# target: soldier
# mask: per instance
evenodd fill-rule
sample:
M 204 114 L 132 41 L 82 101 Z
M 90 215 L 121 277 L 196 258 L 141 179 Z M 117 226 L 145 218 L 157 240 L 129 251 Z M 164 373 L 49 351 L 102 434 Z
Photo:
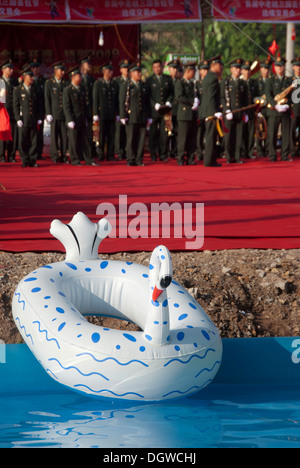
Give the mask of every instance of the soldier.
M 294 73 L 293 79 L 297 81 L 297 87 L 295 87 L 295 91 L 292 96 L 293 106 L 293 117 L 291 123 L 291 156 L 292 158 L 300 156 L 300 57 L 296 57 L 291 61 Z
M 86 165 L 97 165 L 92 158 L 91 149 L 88 138 L 88 132 L 87 123 L 88 111 L 86 105 L 84 90 L 80 85 L 82 79 L 80 70 L 77 68 L 69 70 L 69 76 L 71 80 L 71 84 L 63 89 L 63 108 L 68 129 L 69 149 L 71 161 L 71 165 L 80 166 L 81 155 L 83 155 Z
M 80 62 L 80 70 L 82 77 L 81 86 L 83 87 L 85 96 L 87 112 L 88 129 L 88 135 L 89 143 L 91 147 L 93 157 L 97 156 L 96 155 L 96 146 L 93 140 L 93 89 L 95 78 L 91 75 L 92 71 L 92 67 L 90 57 L 84 57 Z
M 41 111 L 41 115 L 43 115 L 42 123 L 38 127 L 38 160 L 43 159 L 42 155 L 44 146 L 44 125 L 45 109 L 44 88 L 46 79 L 40 73 L 40 63 L 34 59 L 30 66 L 33 73 L 34 81 L 33 85 L 35 89 L 39 103 L 42 107 Z
M 151 108 L 147 85 L 142 80 L 142 68 L 140 63 L 137 62 L 130 66 L 131 77 L 128 82 L 123 83 L 120 92 L 120 115 L 121 123 L 126 126 L 126 131 L 127 143 L 126 147 L 127 163 L 128 166 L 144 166 L 143 160 L 144 154 L 144 147 L 146 131 L 146 124 L 151 125 L 152 121 L 151 116 Z
M 14 67 L 9 59 L 1 64 L 2 75 L 1 79 L 5 82 L 6 95 L 5 100 L 6 98 L 5 106 L 9 116 L 12 136 L 13 140 L 5 141 L 0 140 L 0 162 L 5 162 L 5 152 L 7 152 L 7 162 L 15 162 L 15 155 L 17 147 L 17 142 L 18 134 L 16 122 L 13 109 L 13 91 L 16 86 L 18 86 L 18 80 L 13 77 L 13 73 Z
M 174 158 L 178 157 L 177 156 L 178 140 L 178 126 L 177 117 L 178 103 L 174 96 L 172 104 L 172 135 L 170 136 L 168 148 L 169 148 L 169 155 Z M 167 64 L 170 75 L 173 81 L 173 86 L 175 91 L 175 86 L 176 82 L 179 78 L 178 75 L 179 75 L 178 71 L 180 67 L 180 61 L 176 59 L 171 61 Z
M 210 116 L 221 120 L 222 114 L 220 110 L 221 103 L 220 90 L 220 81 L 223 71 L 223 63 L 220 55 L 207 60 L 211 67 L 206 76 L 203 80 L 202 85 L 203 97 L 201 105 L 201 114 L 205 122 L 205 137 L 204 166 L 209 167 L 209 166 L 218 167 L 222 167 L 217 162 L 218 151 L 217 146 L 217 132 L 215 123 L 213 118 L 207 120 Z
M 243 157 L 250 159 L 255 159 L 254 153 L 255 143 L 255 115 L 256 109 L 249 109 L 246 113 L 248 117 L 247 122 L 244 122 L 243 131 L 243 142 L 242 149 Z M 246 92 L 246 98 L 245 105 L 250 106 L 254 104 L 259 92 L 258 88 L 258 84 L 256 80 L 250 77 L 250 70 L 252 62 L 247 60 L 242 64 L 241 71 L 241 78 L 245 84 Z
M 231 112 L 245 106 L 246 102 L 246 87 L 240 77 L 243 60 L 239 58 L 230 62 L 230 68 L 231 76 L 221 81 L 221 102 L 226 121 L 226 125 L 229 131 L 224 137 L 225 155 L 228 163 L 235 162 L 242 165 L 241 154 L 243 134 L 243 125 L 245 120 L 247 122 L 247 115 L 244 121 L 243 119 L 243 112 Z
M 100 160 L 105 160 L 105 145 L 107 145 L 107 154 L 106 156 L 108 161 L 115 161 L 114 149 L 115 129 L 116 120 L 119 120 L 119 88 L 117 82 L 113 78 L 113 72 L 114 70 L 110 62 L 102 66 L 101 70 L 103 74 L 103 78 L 97 80 L 94 85 L 93 94 L 93 118 L 95 122 L 99 121 L 100 125 L 99 145 L 98 150 L 98 156 Z
M 156 161 L 158 157 L 162 161 L 167 161 L 168 134 L 165 129 L 165 124 L 164 117 L 160 111 L 165 106 L 172 108 L 172 102 L 174 98 L 174 87 L 172 78 L 168 75 L 163 73 L 163 66 L 161 60 L 153 60 L 152 67 L 153 73 L 147 80 L 147 84 L 149 92 L 153 119 L 150 127 L 149 140 L 149 147 L 152 161 Z
M 258 95 L 257 97 L 261 98 L 260 100 L 262 104 L 260 111 L 267 123 L 268 119 L 267 113 L 266 88 L 266 84 L 269 77 L 270 71 L 270 59 L 266 59 L 265 61 L 261 63 L 260 68 L 260 75 L 257 80 L 258 86 Z M 256 137 L 256 145 L 257 155 L 260 157 L 268 157 L 268 134 L 266 140 L 260 140 Z
M 185 161 L 185 153 L 186 155 L 186 165 L 195 165 L 194 156 L 196 147 L 197 127 L 197 112 L 200 101 L 197 89 L 194 80 L 196 68 L 196 63 L 186 64 L 184 68 L 184 73 L 183 78 L 176 82 L 175 87 L 175 97 L 178 102 L 178 110 L 177 114 L 178 128 L 178 152 L 177 163 L 182 166 Z
M 282 92 L 292 84 L 292 78 L 285 76 L 285 66 L 286 60 L 278 56 L 274 63 L 275 71 L 275 75 L 269 78 L 266 85 L 266 96 L 269 106 L 268 112 L 269 154 L 269 159 L 273 162 L 277 160 L 277 148 L 276 148 L 279 126 L 281 123 L 281 131 L 282 135 L 281 146 L 281 161 L 290 161 L 289 157 L 290 149 L 290 130 L 291 108 L 292 101 L 291 100 L 291 94 L 287 98 L 287 103 L 278 103 L 275 99 L 276 95 Z
M 202 87 L 202 83 L 209 70 L 209 64 L 207 60 L 204 61 L 199 64 L 199 79 L 196 83 L 200 101 L 200 104 L 198 108 L 198 119 L 197 142 L 197 147 L 196 154 L 198 160 L 202 160 L 204 153 L 204 147 L 205 125 L 205 119 L 203 118 L 202 107 L 202 95 L 203 91 Z
M 47 123 L 50 123 L 51 132 L 50 143 L 50 156 L 53 162 L 54 163 L 63 162 L 67 162 L 67 129 L 64 110 L 63 107 L 63 90 L 68 84 L 66 80 L 64 80 L 65 70 L 64 63 L 60 61 L 53 65 L 54 71 L 54 76 L 46 81 L 45 86 L 45 110 Z
M 35 88 L 33 85 L 34 81 L 33 74 L 29 66 L 22 71 L 23 81 L 20 85 L 14 88 L 13 95 L 13 104 L 15 120 L 16 120 L 19 131 L 19 151 L 22 162 L 22 167 L 38 167 L 37 163 L 36 163 L 38 155 L 37 125 L 41 125 L 43 117 L 42 111 L 43 109 L 41 103 L 39 103 Z
M 124 125 L 122 125 L 120 121 L 116 122 L 115 143 L 115 152 L 117 156 L 118 160 L 122 160 L 126 159 L 126 129 Z M 121 85 L 129 79 L 129 70 L 130 62 L 126 59 L 119 62 L 120 75 L 113 79 L 118 83 L 119 91 L 120 93 Z

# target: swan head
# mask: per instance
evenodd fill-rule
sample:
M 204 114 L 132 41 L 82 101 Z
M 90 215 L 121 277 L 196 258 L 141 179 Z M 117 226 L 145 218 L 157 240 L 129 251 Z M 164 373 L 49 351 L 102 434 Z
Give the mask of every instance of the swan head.
M 164 291 L 168 288 L 172 281 L 172 277 L 173 273 L 171 256 L 169 251 L 166 247 L 161 245 L 155 248 L 151 256 L 149 269 L 150 285 L 152 293 L 151 299 L 155 302 L 157 301 Z

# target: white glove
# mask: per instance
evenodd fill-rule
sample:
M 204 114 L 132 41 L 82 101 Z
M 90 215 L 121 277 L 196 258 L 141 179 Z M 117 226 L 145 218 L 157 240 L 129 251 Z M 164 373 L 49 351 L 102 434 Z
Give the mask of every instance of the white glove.
M 281 113 L 286 112 L 288 110 L 289 106 L 286 104 L 283 105 L 277 104 L 275 107 L 276 110 Z
M 226 119 L 230 121 L 233 120 L 233 112 L 232 114 L 231 110 L 227 110 L 226 113 Z
M 50 123 L 53 121 L 53 116 L 49 114 L 49 115 L 46 116 L 46 120 L 49 124 Z
M 168 100 L 165 105 L 168 107 L 172 108 L 172 105 Z
M 158 103 L 156 103 L 155 105 L 155 109 L 157 112 L 160 108 L 162 106 Z
M 67 123 L 69 124 L 67 124 L 70 129 L 74 129 L 75 127 L 75 122 L 73 121 L 69 122 Z
M 120 117 L 118 114 L 116 117 L 116 122 L 120 122 Z
M 198 98 L 195 98 L 193 103 L 192 110 L 197 110 L 198 106 L 199 106 L 200 102 Z
M 128 118 L 122 118 L 124 119 L 120 119 L 121 123 L 121 124 L 126 125 L 128 121 Z
M 147 124 L 148 126 L 152 124 L 153 120 L 152 118 L 148 118 L 147 120 Z
M 223 116 L 224 115 L 220 112 L 216 112 L 214 115 L 214 117 L 218 118 L 216 119 L 221 119 Z
M 24 127 L 23 126 L 23 122 L 24 121 L 21 120 L 17 121 L 17 126 L 20 128 Z
M 42 120 L 38 120 L 37 123 L 39 125 L 41 125 L 43 121 Z
M 99 120 L 99 116 L 98 115 L 94 115 L 93 118 L 93 122 L 98 122 Z
M 244 123 L 248 123 L 249 119 L 249 118 L 248 114 L 243 114 L 243 121 Z

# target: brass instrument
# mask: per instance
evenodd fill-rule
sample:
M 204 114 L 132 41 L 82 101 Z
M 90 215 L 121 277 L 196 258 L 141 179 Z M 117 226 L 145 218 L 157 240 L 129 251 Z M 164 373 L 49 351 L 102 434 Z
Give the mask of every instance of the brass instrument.
M 267 123 L 265 117 L 260 113 L 256 113 L 255 116 L 255 136 L 259 139 L 257 140 L 263 141 L 267 139 Z
M 295 85 L 293 84 L 292 84 L 280 93 L 275 96 L 274 99 L 278 105 L 279 104 L 282 105 L 287 103 L 288 101 L 288 99 L 286 97 L 292 90 L 293 89 Z
M 99 146 L 99 142 L 100 126 L 99 121 L 95 121 L 97 122 L 93 122 L 92 128 L 93 136 L 93 142 L 94 142 L 96 147 Z
M 162 116 L 163 114 L 165 125 L 165 130 L 168 134 L 168 135 L 170 138 L 173 134 L 173 130 L 172 113 L 172 109 L 168 106 L 164 105 L 160 107 L 158 111 Z
M 259 60 L 255 60 L 252 64 L 250 68 L 250 73 L 249 77 L 251 77 L 255 74 L 260 70 L 260 66 L 261 64 Z
M 265 94 L 259 97 L 255 98 L 255 103 L 260 105 L 260 107 L 266 107 L 267 103 L 266 96 Z

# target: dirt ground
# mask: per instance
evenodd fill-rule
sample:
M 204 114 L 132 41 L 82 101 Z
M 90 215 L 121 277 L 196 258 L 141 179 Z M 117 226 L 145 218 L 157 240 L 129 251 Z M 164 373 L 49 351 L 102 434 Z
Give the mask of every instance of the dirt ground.
M 256 337 L 279 336 L 300 336 L 300 250 L 270 250 L 242 249 L 240 250 L 184 252 L 172 253 L 174 276 L 197 300 L 219 329 L 222 337 Z M 65 260 L 65 255 L 61 253 L 14 253 L 0 252 L 0 339 L 7 343 L 20 343 L 22 339 L 14 323 L 11 308 L 12 297 L 19 280 L 42 265 Z M 151 253 L 147 252 L 123 253 L 108 255 L 101 255 L 101 258 L 129 261 L 148 265 Z M 134 330 L 136 326 L 128 322 L 105 318 L 90 318 L 93 322 L 111 327 Z

